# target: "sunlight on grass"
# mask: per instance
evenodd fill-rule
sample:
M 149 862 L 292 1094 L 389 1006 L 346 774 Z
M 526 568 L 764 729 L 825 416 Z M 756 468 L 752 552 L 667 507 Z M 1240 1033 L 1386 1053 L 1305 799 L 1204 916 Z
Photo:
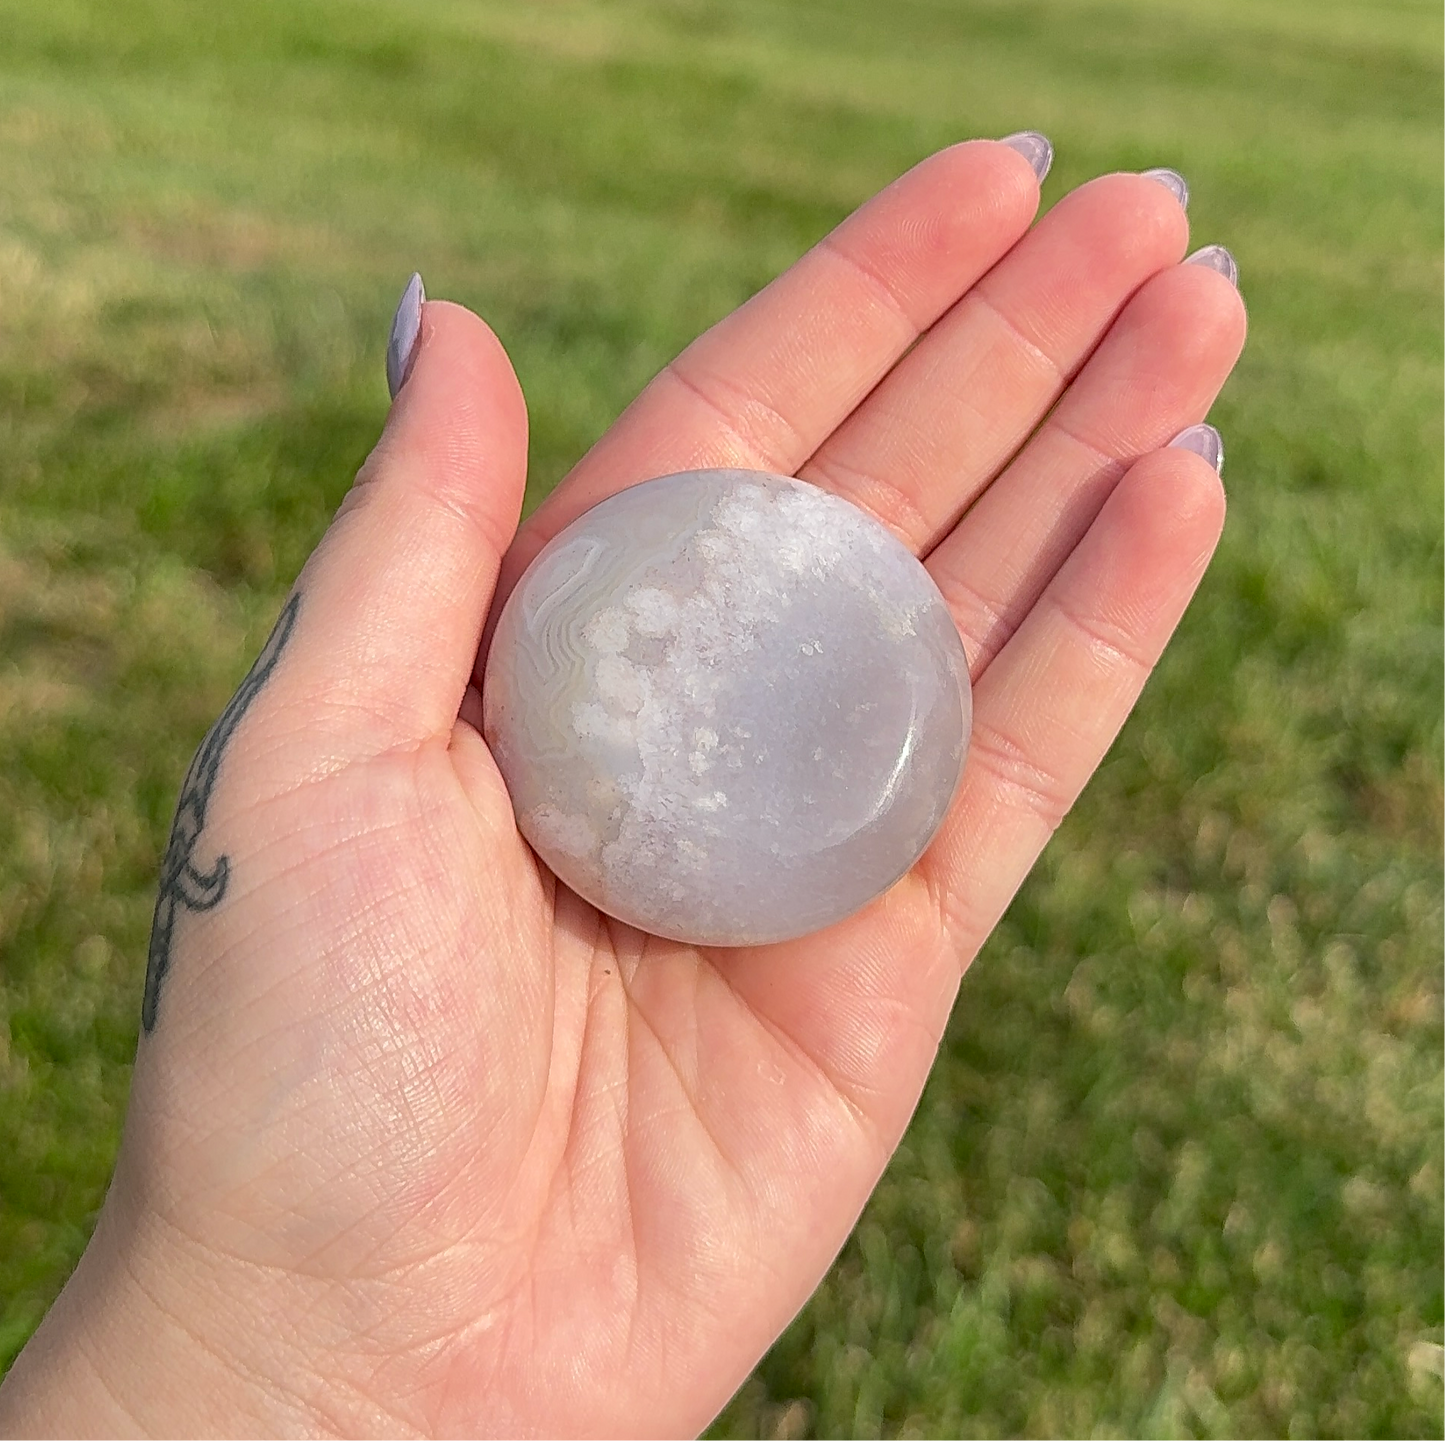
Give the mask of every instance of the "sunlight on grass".
M 410 269 L 487 317 L 512 351 L 530 403 L 535 502 L 681 344 L 759 287 L 869 193 L 931 149 L 968 135 L 1044 128 L 1059 152 L 1045 201 L 1100 169 L 1172 164 L 1190 178 L 1196 243 L 1223 240 L 1240 258 L 1252 340 L 1213 417 L 1226 436 L 1231 514 L 1220 558 L 1133 721 L 972 972 L 910 1135 L 826 1283 L 717 1424 L 717 1434 L 1441 1434 L 1441 23 L 1436 5 L 1234 0 L 896 0 L 552 0 L 309 0 L 210 10 L 170 0 L 0 0 L 0 1013 L 0 1349 L 13 1357 L 81 1251 L 109 1176 L 128 1084 L 154 879 L 179 779 L 382 423 L 381 357 L 390 309 Z

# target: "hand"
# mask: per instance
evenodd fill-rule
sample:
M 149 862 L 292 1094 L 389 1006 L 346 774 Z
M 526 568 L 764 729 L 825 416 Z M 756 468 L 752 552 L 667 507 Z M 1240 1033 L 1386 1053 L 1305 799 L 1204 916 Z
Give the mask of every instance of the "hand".
M 1225 503 L 1214 466 L 1168 440 L 1203 417 L 1241 348 L 1245 316 L 1235 288 L 1209 264 L 1183 264 L 1188 224 L 1173 194 L 1148 177 L 1108 175 L 1072 193 L 1031 229 L 1039 188 L 1026 158 L 1005 144 L 975 141 L 935 155 L 890 187 L 662 373 L 516 535 L 526 456 L 524 402 L 500 344 L 476 317 L 451 304 L 426 304 L 411 366 L 376 450 L 302 575 L 266 650 L 191 768 L 164 872 L 131 1106 L 112 1190 L 81 1267 L 8 1380 L 0 1410 L 7 1425 L 35 1430 L 684 1433 L 705 1425 L 808 1296 L 834 1257 L 909 1121 L 965 968 L 1116 734 L 1200 578 L 1218 537 Z M 476 657 L 485 622 L 542 544 L 584 509 L 620 487 L 657 474 L 715 464 L 797 474 L 869 509 L 923 556 L 954 612 L 973 668 L 975 725 L 965 776 L 946 826 L 911 874 L 861 913 L 821 935 L 757 950 L 698 950 L 644 935 L 598 914 L 553 880 L 517 835 L 505 788 L 480 736 Z

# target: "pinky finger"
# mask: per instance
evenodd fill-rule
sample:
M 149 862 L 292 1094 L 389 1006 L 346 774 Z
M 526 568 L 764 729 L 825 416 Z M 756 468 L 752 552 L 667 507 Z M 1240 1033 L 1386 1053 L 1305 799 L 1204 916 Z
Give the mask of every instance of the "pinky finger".
M 1146 455 L 1132 466 L 1022 623 L 975 685 L 973 737 L 960 792 L 943 830 L 921 864 L 953 944 L 969 959 L 998 920 L 1038 855 L 1091 776 L 1123 724 L 1203 575 L 1221 533 L 1225 506 L 1220 478 L 1190 431 L 1173 447 Z

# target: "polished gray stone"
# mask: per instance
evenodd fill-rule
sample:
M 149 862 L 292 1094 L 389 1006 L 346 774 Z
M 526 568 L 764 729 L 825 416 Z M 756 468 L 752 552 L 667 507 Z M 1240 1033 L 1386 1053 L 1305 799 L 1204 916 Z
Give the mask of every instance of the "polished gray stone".
M 669 476 L 632 487 L 600 503 L 559 534 L 530 566 L 504 607 L 490 650 L 483 685 L 485 735 L 509 788 L 520 831 L 561 880 L 605 912 L 660 936 L 702 944 L 743 945 L 800 936 L 842 919 L 894 884 L 921 854 L 944 817 L 959 778 L 971 720 L 970 682 L 957 630 L 927 570 L 884 527 L 849 503 L 803 482 L 746 471 L 712 470 Z

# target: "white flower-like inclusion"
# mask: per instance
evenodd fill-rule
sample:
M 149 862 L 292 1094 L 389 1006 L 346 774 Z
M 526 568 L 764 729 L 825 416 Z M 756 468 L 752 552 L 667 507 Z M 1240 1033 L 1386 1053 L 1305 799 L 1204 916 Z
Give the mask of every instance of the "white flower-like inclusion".
M 938 590 L 917 560 L 877 522 L 838 497 L 793 480 L 737 470 L 669 476 L 619 493 L 575 521 L 540 554 L 508 600 L 494 638 L 484 682 L 485 732 L 511 793 L 521 832 L 562 880 L 609 913 L 662 936 L 722 945 L 768 941 L 819 929 L 867 903 L 913 864 L 943 817 L 958 777 L 970 722 L 968 680 L 961 644 Z

